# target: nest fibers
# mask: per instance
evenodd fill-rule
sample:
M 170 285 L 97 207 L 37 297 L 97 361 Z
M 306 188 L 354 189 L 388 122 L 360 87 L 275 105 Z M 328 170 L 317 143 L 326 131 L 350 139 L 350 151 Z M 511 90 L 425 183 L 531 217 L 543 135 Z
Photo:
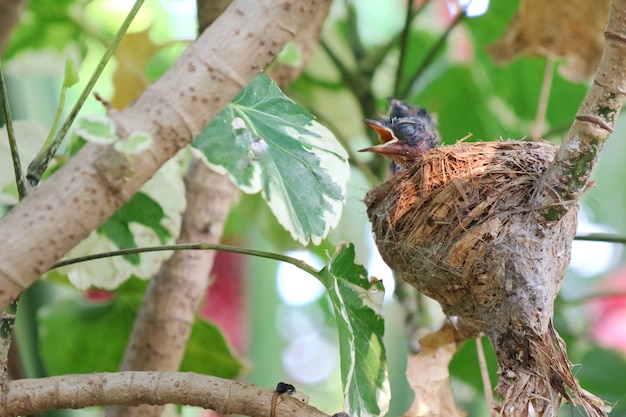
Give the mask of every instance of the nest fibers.
M 500 414 L 506 416 L 527 416 L 532 410 L 540 416 L 555 416 L 563 398 L 582 407 L 589 416 L 606 416 L 607 408 L 601 400 L 581 388 L 571 372 L 563 342 L 552 326 L 553 304 L 569 261 L 571 244 L 576 230 L 577 203 L 572 201 L 568 213 L 557 221 L 547 221 L 533 204 L 533 196 L 537 191 L 539 176 L 553 160 L 557 148 L 549 143 L 503 141 L 480 143 L 464 143 L 432 149 L 415 165 L 395 175 L 392 179 L 370 191 L 365 200 L 377 245 L 385 262 L 406 281 L 441 304 L 446 314 L 459 317 L 463 322 L 485 333 L 493 343 L 499 361 L 499 380 L 496 390 L 503 398 Z

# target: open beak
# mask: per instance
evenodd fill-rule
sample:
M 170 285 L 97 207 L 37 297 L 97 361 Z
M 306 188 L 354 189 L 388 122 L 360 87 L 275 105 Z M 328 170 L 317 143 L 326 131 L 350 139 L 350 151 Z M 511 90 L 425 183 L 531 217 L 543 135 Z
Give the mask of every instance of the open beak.
M 394 138 L 381 144 L 359 150 L 359 152 L 371 152 L 379 154 L 385 156 L 389 157 L 400 156 L 404 156 L 410 153 L 410 148 L 407 144 L 400 142 L 398 139 Z
M 378 133 L 379 137 L 381 143 L 385 143 L 395 139 L 395 137 L 391 129 L 387 127 L 378 121 L 368 119 L 364 119 L 363 122 L 368 126 Z

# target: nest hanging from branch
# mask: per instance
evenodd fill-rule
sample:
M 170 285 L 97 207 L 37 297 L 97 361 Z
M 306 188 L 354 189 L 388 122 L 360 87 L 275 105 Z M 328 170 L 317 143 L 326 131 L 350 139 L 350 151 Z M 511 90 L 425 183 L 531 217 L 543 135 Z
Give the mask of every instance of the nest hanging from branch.
M 582 389 L 571 372 L 563 342 L 552 326 L 553 304 L 570 257 L 570 249 L 577 225 L 577 208 L 575 200 L 566 215 L 557 221 L 547 221 L 533 204 L 539 176 L 553 160 L 557 148 L 549 143 L 503 141 L 480 143 L 464 143 L 431 149 L 420 161 L 369 192 L 365 199 L 376 242 L 383 258 L 403 279 L 440 303 L 447 315 L 455 316 L 486 334 L 493 343 L 499 361 L 499 380 L 496 390 L 504 399 L 499 411 L 505 416 L 527 416 L 532 408 L 540 416 L 555 416 L 563 398 L 582 407 L 589 416 L 606 416 L 606 407 L 601 400 Z

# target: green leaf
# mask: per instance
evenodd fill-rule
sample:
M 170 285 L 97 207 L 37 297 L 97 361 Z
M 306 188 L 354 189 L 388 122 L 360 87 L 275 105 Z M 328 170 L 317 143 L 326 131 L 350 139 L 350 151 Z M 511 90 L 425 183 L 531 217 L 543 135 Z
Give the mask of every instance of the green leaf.
M 160 205 L 146 194 L 138 191 L 133 197 L 102 225 L 98 228 L 98 232 L 103 234 L 116 244 L 117 248 L 129 248 L 137 246 L 134 236 L 129 227 L 130 224 L 134 222 L 148 227 L 154 231 L 158 237 L 161 244 L 164 244 L 171 235 L 169 231 L 161 225 L 161 221 L 165 218 L 165 214 Z M 124 256 L 128 261 L 135 265 L 139 264 L 139 254 L 132 254 Z
M 367 273 L 363 266 L 354 264 L 355 253 L 354 245 L 340 246 L 326 267 L 320 272 L 334 308 L 339 332 L 341 363 L 341 371 L 345 402 L 344 411 L 353 416 L 378 416 L 387 414 L 390 398 L 390 391 L 387 364 L 383 342 L 384 324 L 382 313 L 382 304 L 384 296 L 382 281 L 370 282 L 367 278 Z
M 70 252 L 66 258 L 70 258 L 128 248 L 162 245 L 174 243 L 180 231 L 181 215 L 186 205 L 183 181 L 181 175 L 181 166 L 176 158 L 169 161 L 123 206 L 111 217 Z M 71 283 L 78 288 L 83 289 L 94 287 L 113 290 L 133 275 L 143 279 L 148 279 L 158 271 L 162 262 L 171 256 L 171 251 L 153 252 L 101 259 L 77 264 L 62 268 L 62 272 L 66 274 Z
M 115 143 L 114 148 L 119 152 L 126 154 L 135 154 L 140 152 L 148 148 L 152 142 L 152 138 L 146 133 L 138 132 L 131 135 L 128 139 L 124 140 L 119 140 Z
M 261 192 L 276 217 L 298 242 L 305 244 L 311 241 L 317 245 L 339 221 L 344 202 L 349 171 L 346 152 L 338 143 L 330 131 L 315 121 L 313 116 L 299 107 L 282 93 L 266 75 L 260 73 L 194 141 L 192 146 L 197 149 L 210 165 L 222 172 L 227 172 L 240 189 L 248 193 Z
M 183 372 L 194 372 L 226 378 L 236 378 L 244 367 L 237 357 L 228 344 L 221 331 L 217 326 L 202 319 L 198 318 L 194 323 L 190 337 L 180 369 Z
M 41 354 L 48 371 L 52 376 L 72 373 L 111 372 L 118 370 L 129 336 L 146 287 L 146 282 L 135 278 L 128 281 L 116 291 L 112 300 L 103 302 L 92 302 L 79 297 L 52 304 L 42 309 L 40 314 Z M 197 317 L 194 323 L 180 370 L 186 372 L 196 372 L 226 378 L 235 378 L 244 366 L 228 345 L 219 328 Z
M 301 51 L 296 44 L 292 42 L 288 42 L 280 53 L 278 54 L 277 59 L 278 62 L 289 66 L 297 68 L 302 66 L 304 62 Z
M 69 88 L 79 82 L 79 77 L 78 72 L 76 69 L 74 61 L 68 56 L 66 59 L 64 75 L 63 88 Z
M 114 122 L 108 117 L 100 115 L 87 115 L 80 118 L 77 122 L 73 134 L 87 141 L 98 144 L 105 145 L 113 143 L 118 140 L 116 135 Z
M 127 340 L 132 329 L 136 308 L 119 300 L 102 303 L 91 303 L 79 298 L 75 298 L 50 305 L 40 311 L 40 345 L 42 358 L 50 375 L 60 375 L 70 373 L 111 372 L 116 371 L 122 358 Z

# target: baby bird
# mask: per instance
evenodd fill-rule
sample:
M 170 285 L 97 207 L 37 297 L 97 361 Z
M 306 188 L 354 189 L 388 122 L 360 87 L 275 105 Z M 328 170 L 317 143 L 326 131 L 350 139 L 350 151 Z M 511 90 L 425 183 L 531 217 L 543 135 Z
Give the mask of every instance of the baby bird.
M 393 160 L 392 169 L 393 173 L 408 167 L 420 159 L 427 152 L 438 145 L 440 140 L 435 123 L 429 113 L 423 108 L 390 98 L 389 102 L 390 106 L 388 118 L 380 121 L 365 119 L 364 122 L 378 133 L 381 144 L 360 150 L 381 154 Z

